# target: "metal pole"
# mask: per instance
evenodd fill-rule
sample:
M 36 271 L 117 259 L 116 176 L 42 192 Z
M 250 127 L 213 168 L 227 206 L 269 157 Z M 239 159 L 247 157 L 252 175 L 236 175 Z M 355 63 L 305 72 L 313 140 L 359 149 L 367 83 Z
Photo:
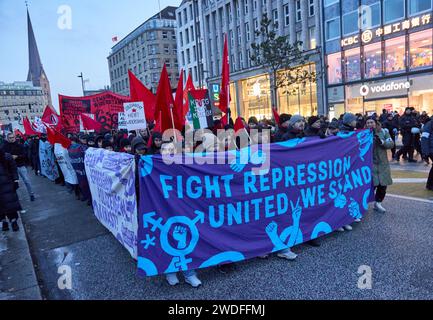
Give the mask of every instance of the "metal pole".
M 84 80 L 84 77 L 82 71 L 78 77 L 81 78 L 82 86 L 83 96 L 85 96 Z

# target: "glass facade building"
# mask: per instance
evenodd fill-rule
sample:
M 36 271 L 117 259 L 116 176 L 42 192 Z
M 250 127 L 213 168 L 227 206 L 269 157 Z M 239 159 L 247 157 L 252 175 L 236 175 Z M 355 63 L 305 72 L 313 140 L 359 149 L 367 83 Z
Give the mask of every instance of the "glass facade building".
M 408 105 L 422 111 L 433 113 L 433 0 L 322 0 L 323 25 L 326 73 L 326 97 L 329 115 L 337 117 L 343 112 L 364 113 L 381 113 L 381 109 L 402 112 Z

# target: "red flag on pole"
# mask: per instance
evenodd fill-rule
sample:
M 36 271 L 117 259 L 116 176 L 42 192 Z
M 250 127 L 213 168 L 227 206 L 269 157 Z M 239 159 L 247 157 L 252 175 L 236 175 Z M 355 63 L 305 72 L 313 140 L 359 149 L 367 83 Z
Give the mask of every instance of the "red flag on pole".
M 280 120 L 280 116 L 277 111 L 275 107 L 272 107 L 272 110 L 275 121 L 275 124 L 278 128 Z
M 227 113 L 228 113 L 228 109 L 230 108 L 230 102 L 231 100 L 229 88 L 230 84 L 230 71 L 228 51 L 228 44 L 227 35 L 226 33 L 224 41 L 224 45 L 222 65 L 222 77 L 220 95 L 220 101 L 219 108 L 222 112 Z
M 156 100 L 155 117 L 158 123 L 157 123 L 156 127 L 160 127 L 162 133 L 166 130 L 175 128 L 174 120 L 172 116 L 172 108 L 174 108 L 174 101 L 171 89 L 170 81 L 169 81 L 167 69 L 165 63 L 161 73 L 161 74 L 156 96 Z
M 81 118 L 84 130 L 95 130 L 96 132 L 101 130 L 102 126 L 100 123 L 85 115 L 86 114 L 81 114 Z
M 25 134 L 28 136 L 36 135 L 40 135 L 40 134 L 33 130 L 32 126 L 28 118 L 26 117 L 23 121 L 24 131 L 25 129 Z
M 49 106 L 46 106 L 45 110 L 42 117 L 42 121 L 46 124 L 53 126 L 58 130 L 62 129 L 61 128 L 61 124 L 59 115 L 56 112 L 53 107 Z
M 194 84 L 193 83 L 191 74 L 189 74 L 183 94 L 183 117 L 185 117 L 189 111 L 189 99 L 188 94 L 191 90 L 195 90 Z
M 49 143 L 53 145 L 57 143 L 61 144 L 65 149 L 68 149 L 70 146 L 72 142 L 69 139 L 53 128 L 50 128 L 50 126 L 47 126 L 47 139 Z
M 236 120 L 234 127 L 235 132 L 237 132 L 244 129 L 246 130 L 246 128 L 241 118 L 242 117 L 238 117 Z
M 128 70 L 129 79 L 130 85 L 130 97 L 133 102 L 143 102 L 145 110 L 146 120 L 152 123 L 155 119 L 154 117 L 155 111 L 156 97 L 147 87 L 143 85 L 141 81 L 133 74 L 131 70 Z
M 175 98 L 175 107 L 173 111 L 174 118 L 175 122 L 175 126 L 177 130 L 182 130 L 184 125 L 185 125 L 185 115 L 183 115 L 184 96 L 183 79 L 183 70 L 181 70 L 181 71 L 177 87 Z

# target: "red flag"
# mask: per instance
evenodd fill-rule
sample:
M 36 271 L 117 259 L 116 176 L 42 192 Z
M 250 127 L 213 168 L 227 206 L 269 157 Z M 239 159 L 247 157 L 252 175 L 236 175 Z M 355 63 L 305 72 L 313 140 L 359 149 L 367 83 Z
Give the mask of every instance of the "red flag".
M 145 86 L 141 82 L 132 72 L 133 71 L 129 70 L 128 71 L 130 86 L 130 97 L 133 102 L 143 102 L 145 109 L 146 120 L 153 123 L 154 119 L 156 98 L 154 94 Z
M 228 116 L 226 113 L 221 119 L 222 124 L 225 126 L 228 124 Z
M 102 125 L 98 122 L 89 117 L 84 114 L 81 114 L 81 118 L 84 130 L 91 130 L 100 131 L 102 127 Z
M 19 136 L 23 138 L 25 138 L 23 133 L 18 129 L 15 129 L 14 132 L 15 136 Z
M 183 98 L 184 98 L 183 77 L 183 70 L 181 70 L 180 76 L 178 82 L 175 98 L 175 108 L 173 109 L 173 113 L 175 121 L 175 126 L 178 130 L 182 130 L 182 129 L 185 124 L 185 115 L 183 115 L 183 107 L 184 103 Z
M 116 36 L 112 38 L 113 43 L 114 42 L 118 42 L 118 37 Z
M 234 127 L 235 132 L 237 132 L 244 129 L 245 131 L 246 129 L 246 128 L 241 118 L 242 117 L 238 117 L 236 120 Z
M 161 73 L 161 74 L 156 96 L 156 100 L 155 117 L 159 123 L 156 124 L 157 128 L 160 124 L 161 132 L 162 133 L 166 130 L 173 129 L 174 121 L 171 115 L 171 109 L 174 108 L 174 101 L 168 76 L 168 75 L 165 63 Z M 174 116 L 174 109 L 173 114 Z
M 220 101 L 219 108 L 222 112 L 227 113 L 228 113 L 228 107 L 229 109 L 231 99 L 229 90 L 230 80 L 230 71 L 228 51 L 228 47 L 227 34 L 225 35 L 224 46 L 222 65 L 222 77 L 220 95 Z
M 40 135 L 40 134 L 33 130 L 32 126 L 28 118 L 26 117 L 23 121 L 23 125 L 25 130 L 25 134 L 28 136 L 36 135 Z
M 58 130 L 62 129 L 61 128 L 61 124 L 59 115 L 56 112 L 53 107 L 49 106 L 46 106 L 45 110 L 42 117 L 42 121 L 46 124 L 53 126 Z
M 188 94 L 191 90 L 195 90 L 194 84 L 193 83 L 191 74 L 189 74 L 183 94 L 183 110 L 182 114 L 184 119 L 185 117 L 189 111 L 189 99 Z
M 50 128 L 48 125 L 47 127 L 47 139 L 49 143 L 53 145 L 57 143 L 61 144 L 65 149 L 68 149 L 70 146 L 72 142 L 69 139 L 53 128 Z
M 275 121 L 276 126 L 278 127 L 279 125 L 280 120 L 280 116 L 277 111 L 276 108 L 272 107 L 272 110 Z

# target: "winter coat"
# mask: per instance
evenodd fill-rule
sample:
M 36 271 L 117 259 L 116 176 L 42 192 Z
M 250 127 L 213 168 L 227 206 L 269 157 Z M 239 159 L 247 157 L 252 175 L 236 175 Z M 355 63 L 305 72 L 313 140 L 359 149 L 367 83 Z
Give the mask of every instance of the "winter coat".
M 433 156 L 433 116 L 431 120 L 424 125 L 422 134 L 421 143 L 422 151 L 423 155 L 428 156 Z
M 400 118 L 400 128 L 402 136 L 402 140 L 403 146 L 408 147 L 413 147 L 414 145 L 414 136 L 411 131 L 413 127 L 418 127 L 418 123 L 415 117 L 411 115 L 405 115 Z
M 22 209 L 15 189 L 14 181 L 18 181 L 18 176 L 16 164 L 11 155 L 1 150 L 0 151 L 0 212 L 4 214 L 14 213 Z
M 383 186 L 387 186 L 392 185 L 393 181 L 392 180 L 390 166 L 389 164 L 387 150 L 394 148 L 394 143 L 387 129 L 382 129 L 374 134 L 383 142 L 382 144 L 378 143 L 375 138 L 373 150 L 373 178 L 374 186 L 376 187 L 380 185 Z
M 294 139 L 302 138 L 306 136 L 305 135 L 304 132 L 299 132 L 295 130 L 291 127 L 289 125 L 288 131 L 282 136 L 282 140 L 280 141 L 286 141 Z
M 17 141 L 13 143 L 5 142 L 4 146 L 4 150 L 5 152 L 17 157 L 15 161 L 17 167 L 21 167 L 26 165 L 27 161 L 26 153 L 23 145 L 22 145 Z

